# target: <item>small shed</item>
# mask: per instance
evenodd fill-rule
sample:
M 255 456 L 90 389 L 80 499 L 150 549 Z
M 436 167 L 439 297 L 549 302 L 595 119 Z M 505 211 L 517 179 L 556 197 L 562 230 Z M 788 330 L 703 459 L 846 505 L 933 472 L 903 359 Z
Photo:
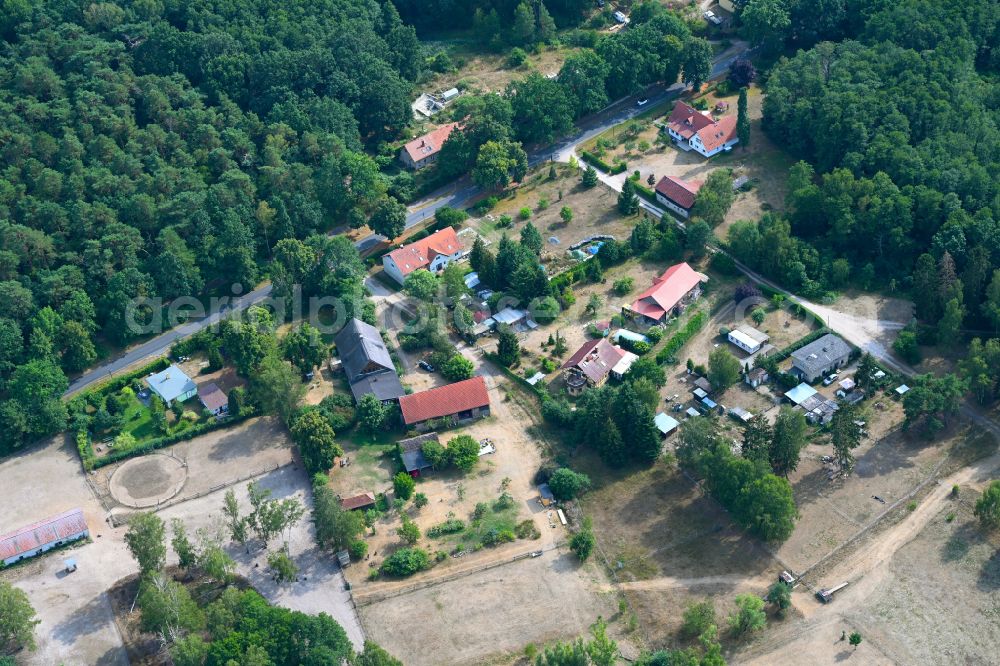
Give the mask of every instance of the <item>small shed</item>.
M 901 397 L 911 389 L 906 384 L 903 384 L 898 387 L 894 391 L 897 396 Z
M 345 549 L 346 550 L 341 550 L 336 553 L 337 560 L 341 568 L 345 568 L 350 565 L 351 562 L 349 552 Z
M 728 410 L 729 415 L 735 419 L 745 424 L 749 422 L 754 416 L 748 411 L 740 407 L 733 407 Z
M 745 382 L 752 387 L 755 388 L 767 382 L 769 378 L 767 370 L 761 367 L 757 367 L 750 370 L 745 377 Z
M 464 276 L 464 282 L 467 288 L 471 290 L 480 285 L 480 280 L 477 272 L 470 272 Z
M 700 377 L 693 381 L 693 385 L 698 388 L 702 389 L 706 394 L 712 394 L 712 387 L 710 382 L 704 377 Z
M 801 405 L 817 394 L 817 390 L 804 382 L 785 393 L 785 397 L 789 399 L 789 401 L 796 405 Z
M 840 388 L 846 392 L 852 391 L 855 388 L 856 384 L 854 380 L 850 378 L 846 378 L 838 383 Z
M 228 398 L 224 392 L 213 382 L 199 388 L 198 391 L 199 398 L 203 406 L 215 416 L 221 416 L 228 412 Z
M 547 483 L 543 483 L 538 485 L 539 495 L 539 501 L 542 506 L 551 506 L 555 501 L 555 497 Z
M 436 431 L 397 441 L 397 445 L 405 471 L 414 478 L 419 478 L 421 474 L 432 469 L 432 465 L 423 454 L 423 445 L 428 442 L 440 443 L 439 437 Z
M 711 410 L 715 410 L 718 406 L 718 404 L 710 398 L 706 397 L 701 400 L 702 404 L 706 407 Z
M 657 428 L 661 432 L 661 437 L 665 438 L 677 430 L 679 426 L 679 422 L 675 419 L 664 412 L 660 412 L 655 416 L 654 421 Z
M 697 399 L 702 400 L 707 398 L 708 394 L 705 390 L 699 387 L 692 390 L 692 393 Z
M 370 492 L 360 494 L 341 499 L 341 507 L 347 511 L 366 509 L 376 506 L 376 499 L 374 493 Z
M 693 407 L 689 407 L 685 412 L 685 414 L 689 417 L 696 417 L 701 415 L 701 414 L 697 409 Z

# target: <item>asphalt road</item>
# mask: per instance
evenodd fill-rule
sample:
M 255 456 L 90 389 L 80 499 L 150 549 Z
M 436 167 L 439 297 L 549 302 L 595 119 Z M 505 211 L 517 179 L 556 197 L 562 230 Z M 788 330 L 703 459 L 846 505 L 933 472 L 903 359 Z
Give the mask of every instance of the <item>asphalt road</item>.
M 578 145 L 643 112 L 678 96 L 687 87 L 679 83 L 670 86 L 656 84 L 632 96 L 616 101 L 602 111 L 581 120 L 575 133 L 553 145 L 533 148 L 528 153 L 529 166 L 533 167 L 548 160 L 565 161 Z M 246 308 L 267 298 L 271 292 L 271 284 L 266 284 L 235 300 L 231 307 L 222 312 L 217 311 L 202 319 L 185 323 L 128 350 L 116 358 L 85 373 L 71 383 L 64 397 L 70 396 L 99 380 L 109 377 L 144 359 L 166 354 L 173 343 L 216 323 L 229 314 Z M 466 176 L 410 206 L 406 224 L 407 230 L 429 218 L 441 207 L 463 208 L 483 191 Z M 744 46 L 738 43 L 713 59 L 712 77 L 722 74 L 737 57 L 744 53 Z M 360 252 L 386 239 L 380 235 L 372 234 L 354 243 Z M 637 100 L 645 98 L 649 101 L 641 107 L 637 106 Z

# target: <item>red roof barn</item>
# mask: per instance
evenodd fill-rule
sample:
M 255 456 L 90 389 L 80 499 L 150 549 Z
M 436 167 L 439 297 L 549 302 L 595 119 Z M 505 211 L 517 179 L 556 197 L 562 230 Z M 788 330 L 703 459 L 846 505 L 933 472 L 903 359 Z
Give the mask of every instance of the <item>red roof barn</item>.
M 399 401 L 404 424 L 420 430 L 427 427 L 427 421 L 434 419 L 449 419 L 456 423 L 489 416 L 490 410 L 490 400 L 484 377 L 477 376 L 466 380 L 401 397 Z

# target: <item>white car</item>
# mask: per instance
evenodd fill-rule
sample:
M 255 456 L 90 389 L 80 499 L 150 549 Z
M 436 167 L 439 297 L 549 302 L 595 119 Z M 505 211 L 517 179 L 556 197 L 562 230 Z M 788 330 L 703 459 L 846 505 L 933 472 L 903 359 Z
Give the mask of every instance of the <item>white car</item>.
M 829 386 L 835 382 L 840 376 L 836 373 L 830 375 L 822 381 L 824 386 Z
M 703 13 L 703 17 L 708 21 L 716 25 L 721 25 L 722 19 L 716 15 L 711 11 L 707 11 Z

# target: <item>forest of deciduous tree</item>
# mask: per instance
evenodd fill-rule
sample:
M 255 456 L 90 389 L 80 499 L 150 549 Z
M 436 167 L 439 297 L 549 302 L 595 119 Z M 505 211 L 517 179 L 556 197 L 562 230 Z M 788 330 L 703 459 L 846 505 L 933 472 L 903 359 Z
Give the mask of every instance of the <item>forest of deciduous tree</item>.
M 65 388 L 64 372 L 78 371 L 94 362 L 99 337 L 121 346 L 135 339 L 124 319 L 126 305 L 132 297 L 196 295 L 212 284 L 255 284 L 282 238 L 306 239 L 341 223 L 361 221 L 385 199 L 388 183 L 378 167 L 392 156 L 373 158 L 384 140 L 396 137 L 410 120 L 410 91 L 421 49 L 413 29 L 403 24 L 391 3 L 360 0 L 305 2 L 28 2 L 8 0 L 0 4 L 0 394 L 0 423 L 6 448 L 62 427 L 57 397 Z
M 763 126 L 770 139 L 803 161 L 791 170 L 786 215 L 735 225 L 729 237 L 736 255 L 791 287 L 812 295 L 851 285 L 914 291 L 919 317 L 936 326 L 948 302 L 955 298 L 969 324 L 984 322 L 981 306 L 1000 258 L 1000 85 L 996 74 L 1000 58 L 999 7 L 989 0 L 965 0 L 949 3 L 909 0 L 893 3 L 859 1 L 826 3 L 840 8 L 827 36 L 851 38 L 841 43 L 823 42 L 778 61 L 766 77 Z M 743 15 L 760 5 L 786 6 L 802 4 L 749 0 Z M 798 36 L 788 27 L 773 37 L 795 43 Z

